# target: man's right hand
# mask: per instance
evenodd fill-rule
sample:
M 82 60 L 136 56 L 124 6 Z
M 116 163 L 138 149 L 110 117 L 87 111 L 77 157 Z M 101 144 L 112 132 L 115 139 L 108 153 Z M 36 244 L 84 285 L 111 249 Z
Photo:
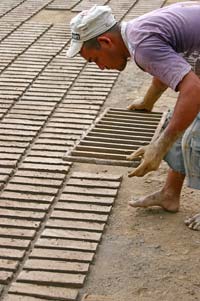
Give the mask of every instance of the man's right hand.
M 151 111 L 153 107 L 153 103 L 152 105 L 148 104 L 144 104 L 146 103 L 140 99 L 135 99 L 132 104 L 127 107 L 128 110 L 140 110 Z

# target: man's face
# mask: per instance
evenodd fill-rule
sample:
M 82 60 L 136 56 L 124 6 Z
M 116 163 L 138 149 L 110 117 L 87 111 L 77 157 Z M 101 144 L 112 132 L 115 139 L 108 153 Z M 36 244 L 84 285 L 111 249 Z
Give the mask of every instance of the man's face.
M 83 46 L 80 52 L 81 56 L 89 62 L 94 62 L 101 70 L 108 69 L 112 69 L 121 71 L 125 69 L 127 62 L 127 58 L 125 54 L 121 51 L 120 47 L 116 47 L 114 43 L 113 44 L 111 40 L 102 38 L 102 39 L 99 40 L 100 45 L 100 49 L 91 48 L 87 48 Z

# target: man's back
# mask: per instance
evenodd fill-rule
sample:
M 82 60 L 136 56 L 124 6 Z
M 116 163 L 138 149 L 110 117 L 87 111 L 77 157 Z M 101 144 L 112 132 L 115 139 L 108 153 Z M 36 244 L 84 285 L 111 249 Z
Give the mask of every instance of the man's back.
M 177 3 L 154 11 L 146 14 L 132 21 L 128 22 L 126 32 L 133 48 L 137 47 L 140 43 L 142 41 L 154 33 L 164 40 L 169 43 L 176 52 L 184 52 L 186 51 L 191 52 L 195 50 L 200 48 L 200 2 L 192 2 L 187 2 Z
M 131 57 L 133 58 L 140 68 L 161 80 L 165 84 L 175 90 L 176 90 L 179 83 L 187 73 L 191 70 L 191 66 L 178 54 L 183 53 L 187 56 L 193 52 L 196 51 L 200 52 L 200 2 L 191 2 L 193 1 L 179 3 L 162 8 L 149 13 L 123 24 L 122 25 L 122 34 L 124 41 L 128 47 Z

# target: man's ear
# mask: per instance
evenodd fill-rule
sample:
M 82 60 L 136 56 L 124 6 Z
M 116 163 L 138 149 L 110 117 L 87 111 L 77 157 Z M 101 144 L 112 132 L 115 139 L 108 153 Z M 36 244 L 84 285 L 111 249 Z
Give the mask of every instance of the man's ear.
M 112 44 L 112 41 L 109 37 L 105 36 L 101 35 L 103 36 L 100 36 L 97 38 L 98 42 L 102 45 L 109 46 L 109 48 Z

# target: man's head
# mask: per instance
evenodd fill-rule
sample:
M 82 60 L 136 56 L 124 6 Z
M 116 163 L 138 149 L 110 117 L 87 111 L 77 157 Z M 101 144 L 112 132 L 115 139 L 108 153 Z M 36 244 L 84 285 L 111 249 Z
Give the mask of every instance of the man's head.
M 126 66 L 127 58 L 129 54 L 121 36 L 120 26 L 115 19 L 109 6 L 99 6 L 95 5 L 95 6 L 88 10 L 80 13 L 75 17 L 71 20 L 70 24 L 72 33 L 72 38 L 69 50 L 67 52 L 67 57 L 73 57 L 79 53 L 80 53 L 83 58 L 90 62 L 94 62 L 102 69 L 106 68 L 111 69 L 123 70 Z

